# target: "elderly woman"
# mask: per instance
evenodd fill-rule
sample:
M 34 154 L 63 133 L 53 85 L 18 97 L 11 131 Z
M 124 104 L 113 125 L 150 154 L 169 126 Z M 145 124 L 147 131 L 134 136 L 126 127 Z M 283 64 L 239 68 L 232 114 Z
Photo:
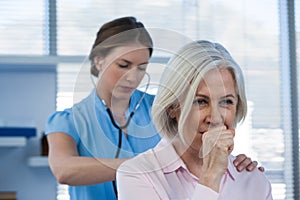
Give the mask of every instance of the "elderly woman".
M 233 59 L 225 48 L 219 44 L 206 41 L 197 41 L 184 46 L 168 63 L 164 72 L 157 95 L 154 101 L 152 111 L 153 121 L 158 131 L 163 138 L 156 147 L 122 164 L 117 171 L 117 176 L 119 199 L 147 199 L 151 200 L 160 199 L 218 199 L 239 200 L 252 199 L 259 200 L 272 199 L 270 183 L 264 175 L 256 169 L 252 172 L 245 171 L 238 173 L 233 163 L 235 157 L 231 155 L 234 146 L 235 126 L 245 118 L 247 109 L 247 104 L 245 92 L 243 75 L 239 66 Z

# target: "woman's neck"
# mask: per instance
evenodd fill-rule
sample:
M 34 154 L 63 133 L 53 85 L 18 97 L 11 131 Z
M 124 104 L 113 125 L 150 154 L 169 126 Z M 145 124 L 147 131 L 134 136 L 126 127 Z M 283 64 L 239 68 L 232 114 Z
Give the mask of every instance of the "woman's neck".
M 177 153 L 183 161 L 191 173 L 195 175 L 195 176 L 199 178 L 201 173 L 201 169 L 202 167 L 203 161 L 199 156 L 199 151 L 191 148 L 192 147 L 188 147 L 182 143 L 182 141 L 178 138 L 179 139 L 174 139 L 172 143 Z

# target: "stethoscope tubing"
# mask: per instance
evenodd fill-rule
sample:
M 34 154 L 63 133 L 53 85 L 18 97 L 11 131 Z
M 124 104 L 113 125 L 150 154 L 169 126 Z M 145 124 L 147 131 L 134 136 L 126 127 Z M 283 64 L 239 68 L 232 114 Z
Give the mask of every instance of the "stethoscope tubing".
M 144 98 L 150 84 L 150 76 L 146 71 L 147 78 L 148 78 L 146 86 L 144 91 L 138 102 L 131 113 L 130 113 L 126 122 L 124 125 L 119 126 L 114 119 L 113 114 L 110 109 L 106 104 L 104 100 L 102 99 L 103 104 L 106 106 L 106 110 L 112 123 L 114 127 L 118 129 L 118 147 L 117 151 L 115 155 L 115 158 L 119 158 L 120 153 L 122 145 L 122 130 L 128 127 L 129 124 L 134 114 L 139 107 L 141 103 Z M 116 195 L 116 198 L 118 198 L 117 188 L 115 179 L 112 183 L 115 195 Z M 93 81 L 93 83 L 95 87 L 95 83 Z
M 102 98 L 102 103 L 106 106 L 106 110 L 110 118 L 111 122 L 115 128 L 117 128 L 119 130 L 119 134 L 118 151 L 116 152 L 120 151 L 120 150 L 122 143 L 122 130 L 128 127 L 129 124 L 134 114 L 139 107 L 142 101 L 143 100 L 148 89 L 150 84 L 150 77 L 149 73 L 146 72 L 145 74 L 146 74 L 148 79 L 147 82 L 145 89 L 138 102 L 131 113 L 129 114 L 128 119 L 127 119 L 125 124 L 120 126 L 118 125 L 114 119 L 113 114 L 110 109 L 106 104 L 104 100 Z M 119 154 L 118 152 L 115 157 L 116 158 L 118 158 Z M 120 133 L 121 131 L 121 135 Z

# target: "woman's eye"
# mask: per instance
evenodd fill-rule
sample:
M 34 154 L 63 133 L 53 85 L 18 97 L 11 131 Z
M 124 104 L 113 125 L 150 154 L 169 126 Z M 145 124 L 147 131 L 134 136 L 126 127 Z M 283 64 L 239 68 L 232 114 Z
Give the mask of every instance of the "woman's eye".
M 233 100 L 229 99 L 225 99 L 221 101 L 220 104 L 225 105 L 233 105 L 234 104 Z
M 204 99 L 197 99 L 193 101 L 193 104 L 196 104 L 201 106 L 206 105 L 207 105 L 208 102 Z

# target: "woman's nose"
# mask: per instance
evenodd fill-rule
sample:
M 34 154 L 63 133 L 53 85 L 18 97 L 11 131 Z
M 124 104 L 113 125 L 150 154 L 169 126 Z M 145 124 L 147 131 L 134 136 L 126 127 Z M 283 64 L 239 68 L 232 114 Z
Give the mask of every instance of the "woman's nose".
M 223 114 L 218 107 L 210 107 L 210 110 L 207 117 L 207 123 L 211 126 L 218 126 L 224 124 L 224 120 L 222 119 L 224 119 Z

